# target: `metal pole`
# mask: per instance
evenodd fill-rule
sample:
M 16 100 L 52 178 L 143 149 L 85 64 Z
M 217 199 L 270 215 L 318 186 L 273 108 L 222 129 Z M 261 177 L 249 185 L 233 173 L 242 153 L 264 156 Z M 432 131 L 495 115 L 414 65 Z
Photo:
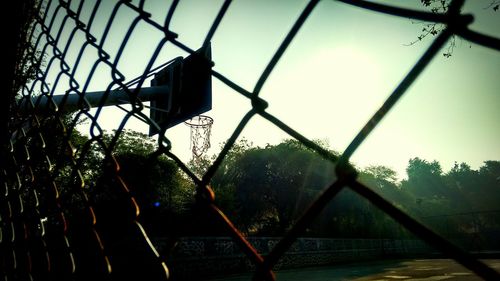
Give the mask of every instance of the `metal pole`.
M 26 98 L 21 103 L 19 109 L 22 112 L 28 111 L 32 109 L 36 113 L 43 113 L 48 111 L 55 104 L 59 110 L 66 112 L 76 111 L 81 108 L 82 96 L 75 94 L 71 94 L 66 97 L 65 105 L 61 105 L 66 95 L 55 95 L 50 98 L 46 96 L 36 97 L 32 97 L 31 102 L 35 105 L 34 109 Z M 165 85 L 159 86 L 147 87 L 139 89 L 138 98 L 142 101 L 149 101 L 164 98 L 171 99 L 170 91 L 170 87 Z M 131 100 L 127 91 L 121 90 L 114 90 L 109 92 L 108 96 L 104 102 L 103 106 L 110 106 L 124 104 L 129 104 Z M 98 91 L 96 92 L 88 92 L 84 94 L 85 99 L 91 107 L 99 107 L 105 91 Z M 129 89 L 129 92 L 133 92 L 137 89 Z M 51 106 L 50 99 L 53 101 Z

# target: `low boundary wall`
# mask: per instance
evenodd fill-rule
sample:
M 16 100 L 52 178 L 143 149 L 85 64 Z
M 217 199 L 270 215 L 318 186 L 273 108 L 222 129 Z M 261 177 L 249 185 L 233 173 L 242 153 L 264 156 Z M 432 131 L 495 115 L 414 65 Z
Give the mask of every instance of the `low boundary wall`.
M 281 259 L 274 269 L 328 265 L 343 262 L 395 257 L 412 256 L 432 252 L 431 248 L 420 240 L 384 239 L 339 239 L 317 238 L 299 238 Z M 173 251 L 166 260 L 174 280 L 194 280 L 214 276 L 245 272 L 253 270 L 254 266 L 243 253 L 230 237 L 184 237 L 178 241 Z M 279 241 L 280 237 L 249 237 L 248 240 L 261 254 L 266 255 Z M 168 243 L 168 239 L 155 239 L 154 243 L 161 252 Z

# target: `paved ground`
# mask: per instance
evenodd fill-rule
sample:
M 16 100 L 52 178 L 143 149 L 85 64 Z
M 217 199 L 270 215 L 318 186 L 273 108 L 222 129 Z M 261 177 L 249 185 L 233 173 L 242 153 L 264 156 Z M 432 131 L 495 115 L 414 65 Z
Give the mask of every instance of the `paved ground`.
M 467 280 L 483 280 L 459 264 L 452 260 L 444 259 L 421 259 L 419 260 L 412 260 L 402 261 L 391 266 L 384 268 L 383 272 L 380 272 L 354 279 L 354 280 L 358 281 L 393 280 L 430 280 L 448 280 L 452 281 Z M 500 260 L 485 260 L 486 263 L 500 272 Z
M 401 280 L 414 281 L 426 281 L 445 280 L 456 281 L 483 280 L 452 260 L 446 259 L 414 259 L 412 260 L 394 260 L 371 262 L 366 262 L 350 265 L 343 265 L 328 267 L 322 267 L 281 271 L 277 273 L 277 281 L 330 281 L 345 280 L 368 281 L 380 281 L 384 280 L 391 281 Z M 214 279 L 210 281 L 249 281 L 253 278 L 249 274 L 218 279 Z M 500 259 L 485 260 L 486 263 L 500 272 Z

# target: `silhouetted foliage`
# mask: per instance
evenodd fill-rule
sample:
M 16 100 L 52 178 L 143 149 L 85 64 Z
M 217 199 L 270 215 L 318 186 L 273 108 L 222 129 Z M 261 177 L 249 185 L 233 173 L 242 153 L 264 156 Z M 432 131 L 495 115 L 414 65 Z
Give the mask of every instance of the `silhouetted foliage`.
M 245 143 L 237 147 L 223 164 L 223 169 L 214 177 L 213 184 L 215 194 L 233 192 L 234 202 L 230 211 L 235 217 L 236 222 L 242 230 L 248 233 L 263 235 L 274 235 L 282 233 L 291 226 L 296 218 L 306 207 L 312 196 L 334 179 L 333 166 L 329 161 L 320 158 L 317 154 L 296 141 L 287 140 L 277 145 L 269 145 L 263 148 L 257 147 L 250 147 L 244 151 L 240 149 L 247 147 Z
M 229 154 L 218 173 L 213 177 L 212 186 L 215 191 L 217 204 L 226 212 L 242 231 L 250 235 L 283 235 L 316 197 L 335 179 L 334 164 L 322 158 L 295 140 L 286 140 L 279 144 L 256 148 L 243 139 Z M 360 180 L 397 206 L 415 217 L 423 220 L 438 231 L 444 226 L 426 218 L 431 216 L 444 215 L 452 215 L 452 219 L 448 218 L 447 231 L 441 233 L 457 237 L 469 237 L 467 228 L 470 223 L 470 218 L 454 214 L 466 211 L 471 212 L 490 210 L 487 227 L 500 229 L 494 221 L 496 207 L 494 203 L 500 201 L 500 190 L 499 185 L 500 169 L 497 161 L 487 161 L 478 171 L 472 170 L 466 163 L 457 164 L 448 172 L 444 173 L 438 161 L 428 161 L 417 157 L 410 160 L 407 168 L 408 178 L 398 183 L 396 172 L 385 166 L 371 166 L 360 171 Z M 346 188 L 331 201 L 321 215 L 303 235 L 307 236 L 375 238 L 410 237 L 409 233 L 366 200 Z
M 435 36 L 439 34 L 446 29 L 446 24 L 431 22 L 415 22 L 423 27 L 422 28 L 421 32 L 414 41 L 410 42 L 409 45 L 413 45 L 429 37 Z M 447 13 L 449 8 L 452 1 L 450 0 L 420 0 L 421 4 L 432 13 Z M 450 39 L 448 44 L 443 53 L 443 56 L 447 58 L 451 57 L 457 44 L 457 35 L 453 35 Z M 500 1 L 496 0 L 485 0 L 480 3 L 475 5 L 483 5 L 483 10 L 491 10 L 497 12 L 500 6 Z M 481 1 L 475 1 L 478 3 Z M 471 47 L 470 43 L 468 47 Z
M 240 230 L 249 235 L 272 236 L 281 236 L 291 227 L 317 196 L 335 180 L 335 165 L 295 140 L 286 140 L 278 144 L 261 147 L 255 146 L 243 139 L 233 147 L 212 180 L 211 185 L 216 195 L 216 203 L 231 219 Z M 465 163 L 456 163 L 449 172 L 443 172 L 440 163 L 415 157 L 409 160 L 406 179 L 398 181 L 396 171 L 384 166 L 370 166 L 360 171 L 359 179 L 392 203 L 449 238 L 471 242 L 472 229 L 481 229 L 482 239 L 490 239 L 500 228 L 499 212 L 494 213 L 500 200 L 500 161 L 486 161 L 479 170 L 474 170 Z M 154 158 L 155 145 L 140 133 L 125 131 L 115 145 L 114 156 L 120 165 L 120 174 L 141 209 L 141 222 L 154 236 L 227 235 L 222 225 L 216 225 L 209 212 L 196 204 L 193 184 L 181 174 L 176 165 L 166 158 Z M 412 237 L 409 233 L 368 201 L 348 189 L 344 189 L 328 205 L 303 235 L 317 237 L 377 238 L 399 238 Z M 101 202 L 114 207 L 107 197 L 115 193 L 102 191 L 107 188 L 105 172 L 99 172 L 93 165 L 102 161 L 105 153 L 99 142 L 81 136 L 75 141 L 82 147 L 89 143 L 92 151 L 82 165 L 85 177 L 96 180 L 96 187 L 88 187 L 98 207 Z M 202 175 L 211 161 L 207 156 L 204 161 L 190 162 L 191 167 Z M 105 135 L 102 142 L 109 144 L 112 136 Z M 488 211 L 477 215 L 476 211 Z M 464 214 L 471 211 L 475 216 Z

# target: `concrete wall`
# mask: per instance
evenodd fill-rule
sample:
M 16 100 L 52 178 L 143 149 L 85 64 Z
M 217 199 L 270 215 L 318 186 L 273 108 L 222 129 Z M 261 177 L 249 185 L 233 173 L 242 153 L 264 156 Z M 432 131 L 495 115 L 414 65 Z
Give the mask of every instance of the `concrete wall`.
M 368 239 L 335 239 L 313 238 L 299 238 L 286 253 L 274 269 L 327 265 L 343 262 L 374 259 L 384 257 L 384 258 L 416 255 L 431 252 L 430 248 L 423 242 L 419 240 Z M 230 237 L 185 237 L 179 240 L 173 251 L 167 259 L 167 263 L 175 280 L 194 280 L 212 276 L 224 275 L 254 270 L 254 266 Z M 251 237 L 247 240 L 262 254 L 266 256 L 281 238 L 271 237 Z M 154 243 L 161 252 L 168 243 L 168 239 L 156 239 Z

